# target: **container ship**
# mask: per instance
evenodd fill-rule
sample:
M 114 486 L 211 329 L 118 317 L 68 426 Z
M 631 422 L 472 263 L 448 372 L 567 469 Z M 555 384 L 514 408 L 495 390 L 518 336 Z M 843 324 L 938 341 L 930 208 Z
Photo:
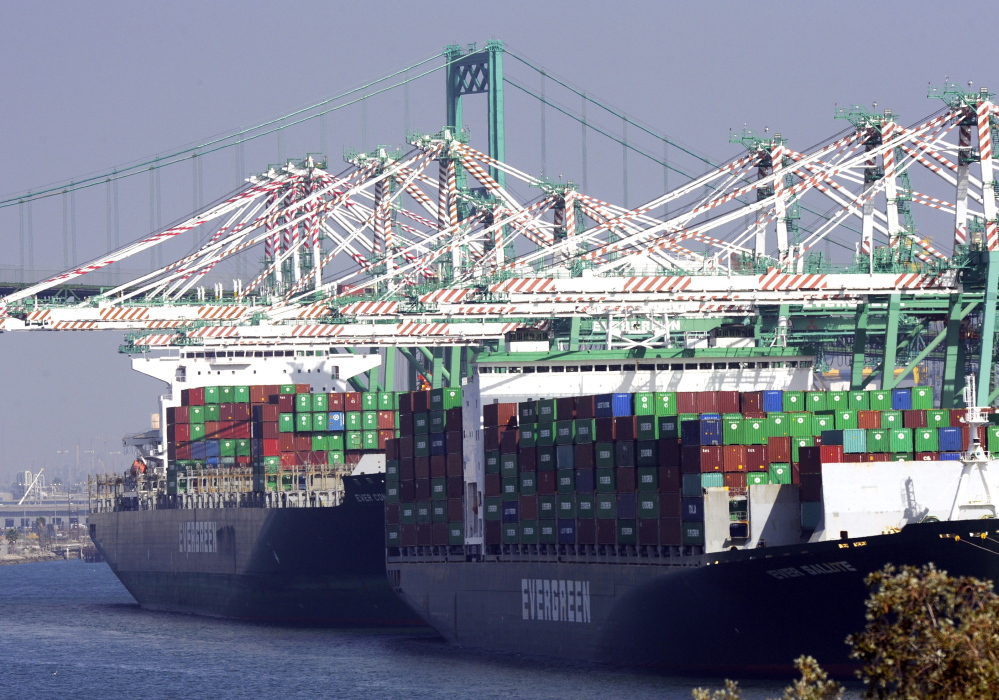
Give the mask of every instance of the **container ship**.
M 348 356 L 317 350 L 285 349 L 278 345 L 265 350 L 211 351 L 202 348 L 133 359 L 134 368 L 169 383 L 170 391 L 161 398 L 159 429 L 125 439 L 142 453 L 126 475 L 91 478 L 89 528 L 92 541 L 123 584 L 143 608 L 239 619 L 315 625 L 424 627 L 424 623 L 393 592 L 386 579 L 383 541 L 385 444 L 397 435 L 398 393 L 348 391 L 347 379 L 377 364 L 377 356 Z
M 386 443 L 386 545 L 388 576 L 397 593 L 443 636 L 457 645 L 521 654 L 692 673 L 777 675 L 792 672 L 795 657 L 810 653 L 832 672 L 847 673 L 851 667 L 845 637 L 864 627 L 865 576 L 885 565 L 933 564 L 951 573 L 999 581 L 999 529 L 989 483 L 992 449 L 999 449 L 999 427 L 990 425 L 985 410 L 936 409 L 930 387 L 859 391 L 814 390 L 813 357 L 787 347 L 484 353 L 461 393 L 410 392 L 400 399 L 400 436 Z

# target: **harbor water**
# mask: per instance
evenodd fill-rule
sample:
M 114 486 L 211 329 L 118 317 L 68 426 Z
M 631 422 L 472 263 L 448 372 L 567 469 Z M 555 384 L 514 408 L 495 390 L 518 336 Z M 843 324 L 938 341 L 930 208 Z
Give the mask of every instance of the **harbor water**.
M 622 670 L 584 667 L 452 648 L 433 637 L 408 636 L 393 632 L 338 630 L 264 625 L 141 610 L 105 564 L 60 561 L 0 567 L 0 657 L 4 666 L 0 697 L 24 700 L 79 697 L 142 698 L 211 697 L 215 700 L 252 697 L 289 699 L 322 697 L 388 699 L 447 698 L 475 700 L 523 698 L 626 698 L 668 700 L 691 697 L 691 687 L 721 687 L 718 679 L 668 678 Z M 745 699 L 780 696 L 783 682 L 743 682 Z

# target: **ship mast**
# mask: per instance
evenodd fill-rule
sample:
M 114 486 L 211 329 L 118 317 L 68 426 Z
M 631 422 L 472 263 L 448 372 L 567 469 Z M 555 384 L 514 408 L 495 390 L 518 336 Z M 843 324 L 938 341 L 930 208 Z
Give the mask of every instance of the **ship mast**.
M 962 395 L 966 406 L 965 421 L 969 427 L 970 435 L 969 447 L 962 455 L 962 471 L 948 520 L 965 519 L 979 515 L 984 518 L 995 518 L 997 510 L 992 498 L 987 469 L 992 461 L 992 456 L 981 443 L 979 427 L 988 424 L 986 409 L 977 406 L 977 395 L 974 375 L 969 375 Z M 975 494 L 976 498 L 961 503 L 962 493 L 971 488 L 972 477 L 976 475 L 981 482 L 983 493 Z

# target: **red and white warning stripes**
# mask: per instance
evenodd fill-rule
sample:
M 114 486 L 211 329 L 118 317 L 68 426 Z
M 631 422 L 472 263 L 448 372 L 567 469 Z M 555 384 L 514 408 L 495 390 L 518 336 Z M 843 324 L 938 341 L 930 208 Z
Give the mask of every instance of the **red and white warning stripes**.
M 131 321 L 148 319 L 150 311 L 148 307 L 109 307 L 100 309 L 100 316 L 103 321 Z
M 296 315 L 296 318 L 303 319 L 313 319 L 321 317 L 329 313 L 327 302 L 323 301 L 319 301 L 308 305 L 301 308 Z
M 309 325 L 297 325 L 292 327 L 291 333 L 291 337 L 332 337 L 340 335 L 344 330 L 344 326 L 340 325 L 324 324 L 311 324 Z
M 910 289 L 931 288 L 944 287 L 943 280 L 938 276 L 913 273 L 906 273 L 898 276 L 895 281 L 895 288 L 900 289 Z
M 218 305 L 216 306 L 204 306 L 198 308 L 198 318 L 205 320 L 234 320 L 243 318 L 249 309 L 244 306 Z
M 371 302 L 360 302 L 349 304 L 339 310 L 342 315 L 390 315 L 398 313 L 399 303 L 394 301 L 373 301 Z
M 468 289 L 442 289 L 421 296 L 420 301 L 424 303 L 454 303 L 459 302 L 466 298 L 472 291 Z
M 765 291 L 780 290 L 790 290 L 823 289 L 827 288 L 826 275 L 806 274 L 788 274 L 774 268 L 770 268 L 767 273 L 759 277 L 760 289 Z
M 668 277 L 631 277 L 626 280 L 624 286 L 624 291 L 629 292 L 675 292 L 687 289 L 690 285 L 692 281 L 692 277 L 688 276 L 672 276 Z
M 489 289 L 490 292 L 528 293 L 545 292 L 553 291 L 555 287 L 555 280 L 550 278 L 513 278 L 491 285 Z

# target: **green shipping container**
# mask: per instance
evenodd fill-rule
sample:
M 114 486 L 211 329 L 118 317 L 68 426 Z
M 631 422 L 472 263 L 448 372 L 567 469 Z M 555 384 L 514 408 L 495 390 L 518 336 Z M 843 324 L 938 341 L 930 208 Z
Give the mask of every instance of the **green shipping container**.
M 858 429 L 858 420 L 857 411 L 849 409 L 845 410 L 836 410 L 834 416 L 834 429 L 839 430 Z
M 501 473 L 501 453 L 497 450 L 485 451 L 485 474 L 497 474 Z
M 766 419 L 759 419 L 754 418 L 743 421 L 743 432 L 744 444 L 755 445 L 765 445 L 768 441 L 768 429 Z
M 855 410 L 870 410 L 870 393 L 866 391 L 849 391 L 848 408 Z
M 595 499 L 593 494 L 579 494 L 575 497 L 576 509 L 576 517 L 579 519 L 593 519 L 595 516 Z
M 539 534 L 537 521 L 531 520 L 525 520 L 520 523 L 520 544 L 537 544 L 539 541 Z
M 914 444 L 912 429 L 906 428 L 894 428 L 889 431 L 890 451 L 894 453 L 912 453 Z
M 560 494 L 573 494 L 575 491 L 575 472 L 571 469 L 561 469 L 557 471 L 557 492 Z
M 573 420 L 562 420 L 555 423 L 555 438 L 556 444 L 563 445 L 567 445 L 574 444 L 575 430 L 575 424 Z
M 675 415 L 670 416 L 664 416 L 658 417 L 658 430 L 660 439 L 679 439 L 679 418 Z
M 493 521 L 498 521 L 502 519 L 502 499 L 499 497 L 490 497 L 484 499 L 484 516 L 486 520 Z
M 742 418 L 727 418 L 722 421 L 723 439 L 723 445 L 743 445 L 745 439 L 743 426 L 744 422 Z
M 401 546 L 400 525 L 386 525 L 386 546 L 394 548 Z
M 627 519 L 618 520 L 617 527 L 617 545 L 633 545 L 637 543 L 637 525 L 635 520 Z
M 799 412 L 807 410 L 805 391 L 789 391 L 785 390 L 783 393 L 783 412 L 788 413 Z
M 770 483 L 768 472 L 746 472 L 747 486 L 765 485 Z
M 464 544 L 464 524 L 459 522 L 460 523 L 449 523 L 448 528 L 448 539 L 449 545 L 455 546 Z
M 327 439 L 327 450 L 337 450 L 341 451 L 345 449 L 345 438 L 343 432 L 337 432 L 333 433 L 327 433 L 326 437 Z
M 681 543 L 685 546 L 704 546 L 704 528 L 703 523 L 695 522 L 682 522 L 682 538 Z
M 989 426 L 987 429 L 987 448 L 989 452 L 999 452 L 999 427 L 995 427 Z
M 327 464 L 332 467 L 339 467 L 345 465 L 345 455 L 343 449 L 338 449 L 336 450 L 329 450 L 327 453 Z
M 919 428 L 914 430 L 914 452 L 938 452 L 938 434 L 936 428 Z
M 398 394 L 395 392 L 378 392 L 377 397 L 378 411 L 391 410 L 398 410 Z
M 437 410 L 429 412 L 429 433 L 438 433 L 445 432 L 446 418 L 446 411 L 435 411 Z M 374 416 L 375 425 L 377 426 L 377 412 L 370 412 L 370 414 Z M 365 418 L 369 414 L 365 413 Z
M 789 423 L 788 432 L 791 437 L 802 437 L 811 436 L 812 422 L 812 416 L 807 413 L 800 413 L 788 417 Z
M 413 448 L 415 457 L 426 457 L 430 456 L 430 440 L 428 435 L 416 435 L 413 439 Z M 349 437 L 350 433 L 348 433 L 348 443 L 349 441 Z M 348 448 L 351 449 L 358 449 L 356 448 Z
M 615 449 L 613 443 L 597 443 L 595 449 L 595 466 L 598 468 L 613 468 L 615 465 Z
M 925 410 L 933 408 L 934 399 L 932 387 L 926 387 L 918 386 L 911 389 L 911 401 L 912 409 L 917 410 Z
M 221 420 L 221 410 L 219 404 L 212 404 L 204 406 L 204 418 L 205 422 L 217 422 Z
M 891 455 L 891 461 L 896 461 L 905 462 L 914 460 L 914 453 L 910 452 L 892 452 Z
M 525 495 L 535 495 L 537 491 L 536 472 L 524 472 L 520 474 L 520 494 Z
M 361 430 L 378 430 L 378 415 L 377 411 L 366 411 L 361 412 Z M 440 430 L 434 431 L 431 426 L 431 432 L 443 432 Z M 443 422 L 441 426 L 443 428 Z
M 502 544 L 517 544 L 519 540 L 519 525 L 516 523 L 504 523 L 502 527 Z
M 248 439 L 236 439 L 236 456 L 251 456 L 251 441 Z
M 546 446 L 551 446 L 555 445 L 555 423 L 539 423 L 537 427 L 537 444 L 539 447 Z
M 437 501 L 447 500 L 447 486 L 445 477 L 431 478 L 431 496 L 432 500 Z
M 386 485 L 385 499 L 387 503 L 399 503 L 400 501 L 401 488 L 398 482 L 387 482 Z
M 537 466 L 539 471 L 554 471 L 556 468 L 556 452 L 555 447 L 537 447 Z
M 538 524 L 539 534 L 539 542 L 543 544 L 553 544 L 557 543 L 557 528 L 554 520 L 539 520 Z
M 506 453 L 499 456 L 500 473 L 505 478 L 509 478 L 518 476 L 518 455 L 515 453 Z
M 249 386 L 236 386 L 234 389 L 234 403 L 250 403 L 250 393 Z
M 867 448 L 870 453 L 885 453 L 890 451 L 890 432 L 886 429 L 872 429 L 867 431 Z
M 280 385 L 279 389 L 279 393 L 285 395 L 293 395 L 297 393 L 296 385 L 292 384 L 288 384 L 286 385 Z
M 596 483 L 596 489 L 598 493 L 614 493 L 616 490 L 616 482 L 614 469 L 610 468 L 597 468 L 595 477 Z
M 413 413 L 413 429 L 414 435 L 427 435 L 430 431 L 430 417 L 428 413 Z M 347 413 L 346 416 L 348 431 L 350 428 L 350 417 L 352 413 Z M 353 413 L 358 416 L 357 420 L 360 421 L 360 413 Z
M 557 518 L 556 503 L 556 496 L 548 495 L 543 495 L 538 497 L 538 511 L 539 519 L 544 520 L 549 520 Z
M 379 446 L 378 430 L 362 431 L 362 449 L 369 450 L 377 450 Z
M 890 429 L 897 427 L 904 427 L 903 415 L 901 411 L 887 410 L 881 412 L 881 428 Z
M 362 449 L 363 443 L 362 433 L 359 431 L 347 431 L 345 439 L 345 446 L 347 450 L 357 450 Z M 427 455 L 419 455 L 414 448 L 414 454 L 417 456 L 429 456 Z
M 537 402 L 532 401 L 518 403 L 518 425 L 523 426 L 537 423 Z
M 281 413 L 279 415 L 278 426 L 279 432 L 294 432 L 296 427 L 295 418 L 295 414 L 291 413 Z
M 324 393 L 316 393 L 311 395 L 312 397 L 312 412 L 329 412 L 328 403 L 328 396 Z
M 657 519 L 659 516 L 659 500 L 658 493 L 654 492 L 640 492 L 638 495 L 638 517 L 642 519 Z
M 790 423 L 790 418 L 787 414 L 781 413 L 771 413 L 767 415 L 765 426 L 768 437 L 781 437 L 789 435 Z
M 556 502 L 557 516 L 560 519 L 574 519 L 576 516 L 576 498 L 570 495 L 559 495 Z
M 811 434 L 814 438 L 820 436 L 823 431 L 828 430 L 833 430 L 835 421 L 834 416 L 832 412 L 827 412 L 823 414 L 813 414 L 811 420 Z
M 658 417 L 654 416 L 644 415 L 636 418 L 637 428 L 637 436 L 639 440 L 655 440 L 659 437 L 658 424 Z
M 219 441 L 220 455 L 224 457 L 235 457 L 236 453 L 236 444 L 234 439 L 223 439 Z
M 658 443 L 654 440 L 638 440 L 636 447 L 636 465 L 640 468 L 644 468 L 659 467 Z
M 767 474 L 769 483 L 774 484 L 791 484 L 793 480 L 791 465 L 786 463 L 770 463 Z M 756 472 L 749 472 L 751 474 Z
M 362 411 L 378 411 L 378 397 L 377 392 L 361 392 L 361 407 Z
M 445 500 L 436 500 L 431 504 L 432 516 L 432 523 L 438 523 L 447 522 L 447 505 Z
M 941 427 L 950 427 L 950 418 L 949 411 L 945 410 L 927 410 L 926 414 L 928 427 L 940 428 Z
M 189 430 L 190 432 L 190 440 L 195 441 L 204 439 L 206 434 L 205 425 L 202 423 L 198 424 L 190 424 Z
M 892 396 L 891 391 L 879 390 L 868 392 L 870 395 L 870 410 L 890 411 L 892 408 Z
M 601 519 L 615 519 L 617 511 L 616 505 L 616 495 L 612 494 L 597 494 L 595 501 L 596 518 Z
M 588 444 L 593 442 L 594 438 L 594 423 L 592 419 L 576 419 L 574 422 L 574 444 Z
M 206 386 L 204 389 L 204 396 L 205 404 L 217 404 L 221 402 L 220 396 L 219 387 L 215 386 Z
M 810 436 L 804 437 L 793 437 L 791 442 L 792 462 L 799 462 L 799 449 L 802 447 L 809 447 L 814 446 L 814 437 Z
M 189 424 L 204 423 L 206 419 L 204 406 L 189 406 Z
M 527 448 L 532 448 L 537 446 L 537 432 L 535 424 L 519 427 L 519 439 L 518 443 L 520 447 Z
M 702 489 L 724 487 L 724 474 L 717 472 L 699 474 L 699 479 L 697 474 L 688 475 L 684 474 L 683 493 L 683 497 L 698 497 L 702 495 Z M 691 486 L 688 490 L 687 477 L 690 477 Z M 697 487 L 695 491 L 694 487 L 695 483 Z
M 400 505 L 400 520 L 402 524 L 416 524 L 416 506 L 412 503 L 404 503 Z
M 826 392 L 822 391 L 810 391 L 806 393 L 806 400 L 807 410 L 811 412 L 822 411 L 827 410 L 827 405 Z
M 636 416 L 654 416 L 656 413 L 655 393 L 651 392 L 637 392 L 634 396 L 634 408 Z
M 655 412 L 657 416 L 676 416 L 676 396 L 675 392 L 655 392 Z
M 843 410 L 849 408 L 849 392 L 843 391 L 831 391 L 827 393 L 827 410 Z
M 326 431 L 328 427 L 328 414 L 324 412 L 319 413 L 313 413 L 312 416 L 313 421 L 312 430 L 318 432 Z
M 639 467 L 637 471 L 638 489 L 641 492 L 654 492 L 658 491 L 659 480 L 658 479 L 658 468 L 654 467 Z
M 311 432 L 313 425 L 313 413 L 295 413 L 295 428 L 296 432 Z
M 295 409 L 296 413 L 312 413 L 312 394 L 297 394 L 295 397 Z
M 519 480 L 515 477 L 501 479 L 501 493 L 504 500 L 514 500 L 518 495 Z

